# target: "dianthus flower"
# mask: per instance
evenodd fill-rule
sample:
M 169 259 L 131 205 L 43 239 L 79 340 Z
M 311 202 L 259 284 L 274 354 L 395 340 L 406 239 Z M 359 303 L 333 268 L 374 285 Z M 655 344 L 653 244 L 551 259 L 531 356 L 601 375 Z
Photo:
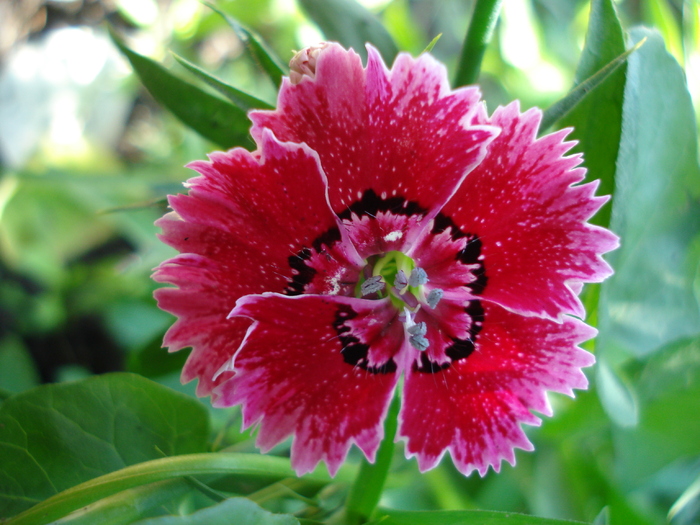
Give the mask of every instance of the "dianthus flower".
M 356 53 L 333 43 L 302 51 L 292 62 L 292 75 L 281 87 L 276 110 L 250 112 L 257 150 L 234 149 L 188 165 L 200 174 L 188 182 L 189 193 L 170 197 L 171 212 L 158 221 L 163 241 L 182 253 L 156 268 L 154 279 L 177 286 L 156 291 L 159 307 L 179 317 L 163 340 L 171 351 L 193 347 L 182 374 L 183 382 L 198 379 L 197 395 L 211 395 L 216 407 L 242 406 L 243 427 L 257 426 L 257 446 L 264 452 L 292 435 L 291 462 L 299 474 L 311 471 L 323 460 L 334 475 L 354 442 L 372 462 L 383 437 L 383 421 L 400 379 L 402 386 L 397 439 L 405 440 L 406 457 L 416 457 L 421 471 L 434 467 L 447 450 L 460 472 L 499 470 L 502 459 L 514 464 L 514 448 L 533 449 L 520 424 L 538 425 L 541 421 L 531 411 L 552 415 L 546 391 L 569 394 L 588 385 L 581 368 L 594 364 L 593 356 L 576 346 L 596 333 L 579 319 L 586 315 L 578 296 L 584 282 L 599 282 L 613 272 L 600 255 L 618 246 L 611 232 L 586 222 L 607 199 L 594 196 L 597 183 L 575 185 L 585 177 L 580 155 L 564 156 L 574 143 L 564 141 L 567 130 L 537 138 L 540 110 L 520 112 L 517 102 L 497 109 L 489 118 L 476 87 L 450 90 L 444 66 L 425 53 L 416 59 L 401 53 L 389 71 L 371 45 L 365 69 Z

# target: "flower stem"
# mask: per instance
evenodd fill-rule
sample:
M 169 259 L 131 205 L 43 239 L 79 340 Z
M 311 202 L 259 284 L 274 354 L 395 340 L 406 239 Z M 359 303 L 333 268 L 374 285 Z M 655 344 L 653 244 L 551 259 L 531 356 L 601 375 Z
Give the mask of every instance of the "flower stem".
M 483 57 L 487 46 L 491 39 L 501 8 L 502 0 L 477 0 L 471 22 L 463 46 L 455 79 L 455 88 L 477 82 Z
M 395 433 L 397 429 L 397 421 L 400 404 L 399 397 L 395 395 L 390 406 L 385 422 L 385 435 L 377 453 L 376 460 L 373 464 L 365 460 L 361 466 L 360 471 L 350 491 L 346 505 L 346 525 L 358 525 L 367 521 L 376 507 L 380 499 L 383 487 L 387 477 L 393 454 Z

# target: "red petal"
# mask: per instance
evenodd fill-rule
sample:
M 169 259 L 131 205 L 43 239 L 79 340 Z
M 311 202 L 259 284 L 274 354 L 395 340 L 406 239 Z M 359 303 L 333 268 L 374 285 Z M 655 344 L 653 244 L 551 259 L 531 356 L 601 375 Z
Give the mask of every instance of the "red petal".
M 214 387 L 225 379 L 226 375 L 214 379 L 215 375 L 231 357 L 240 344 L 249 322 L 241 319 L 227 319 L 226 315 L 231 308 L 231 297 L 238 287 L 238 283 L 230 278 L 226 268 L 208 258 L 186 253 L 164 263 L 157 269 L 153 276 L 156 281 L 174 284 L 180 288 L 161 288 L 154 293 L 160 308 L 178 316 L 178 320 L 166 333 L 163 344 L 173 351 L 188 347 L 194 347 L 182 372 L 183 384 L 198 377 L 197 394 L 201 396 L 209 395 Z
M 291 454 L 293 466 L 299 474 L 312 471 L 320 461 L 325 461 L 333 475 L 344 460 L 352 443 L 356 444 L 372 462 L 383 435 L 382 421 L 386 414 L 397 379 L 396 366 L 390 359 L 400 351 L 403 343 L 403 329 L 389 300 L 373 301 L 352 298 L 305 295 L 291 297 L 274 294 L 241 297 L 231 315 L 251 317 L 254 321 L 233 361 L 234 377 L 216 390 L 215 406 L 242 404 L 244 426 L 259 425 L 257 445 L 265 452 L 290 435 L 294 435 Z
M 609 231 L 585 223 L 608 198 L 593 196 L 597 184 L 570 186 L 584 179 L 585 169 L 575 167 L 580 163 L 580 156 L 562 156 L 574 145 L 563 141 L 567 130 L 536 139 L 541 113 L 534 109 L 520 115 L 517 102 L 506 107 L 497 109 L 491 119 L 481 116 L 480 121 L 502 127 L 502 132 L 491 144 L 488 155 L 469 175 L 451 200 L 442 210 L 442 214 L 452 220 L 462 232 L 476 235 L 483 245 L 481 251 L 487 282 L 483 297 L 520 312 L 556 318 L 562 313 L 572 313 L 582 317 L 585 313 L 575 291 L 581 282 L 600 282 L 613 272 L 600 255 L 617 247 L 617 237 Z
M 421 471 L 435 466 L 448 450 L 457 468 L 466 475 L 476 468 L 483 476 L 491 465 L 497 472 L 503 459 L 514 465 L 514 448 L 532 450 L 532 446 L 520 427 L 522 423 L 538 425 L 540 420 L 531 414 L 530 409 L 551 416 L 551 410 L 546 395 L 547 390 L 573 395 L 572 388 L 585 388 L 588 383 L 580 368 L 594 364 L 593 356 L 575 345 L 594 336 L 594 330 L 578 320 L 568 317 L 560 324 L 550 320 L 523 316 L 509 312 L 494 304 L 482 303 L 484 307 L 484 327 L 477 336 L 475 350 L 469 357 L 454 362 L 448 367 L 434 373 L 420 372 L 414 368 L 407 372 L 399 435 L 407 439 L 406 452 L 408 457 L 416 456 Z
M 472 125 L 480 94 L 474 87 L 450 91 L 445 67 L 426 54 L 414 59 L 406 54 L 400 54 L 391 70 L 387 70 L 377 51 L 369 45 L 368 67 L 364 70 L 358 55 L 334 43 L 322 50 L 318 56 L 315 81 L 307 77 L 295 86 L 286 79 L 280 91 L 277 110 L 251 112 L 253 123 L 252 135 L 258 139 L 264 128 L 270 129 L 282 140 L 305 143 L 318 153 L 329 182 L 329 197 L 333 209 L 340 214 L 362 198 L 369 189 L 382 200 L 397 197 L 416 203 L 432 217 L 452 194 L 463 178 L 484 156 L 486 147 L 497 131 L 492 127 Z
M 170 203 L 176 213 L 168 214 L 156 223 L 163 228 L 162 240 L 184 253 L 164 263 L 156 271 L 154 277 L 157 281 L 177 285 L 178 289 L 162 289 L 155 294 L 162 308 L 178 316 L 179 320 L 168 333 L 164 342 L 172 350 L 190 346 L 194 348 L 183 374 L 183 382 L 199 377 L 198 394 L 207 395 L 216 382 L 213 376 L 238 347 L 248 322 L 226 320 L 238 297 L 268 291 L 342 293 L 353 287 L 362 264 L 338 220 L 328 206 L 324 176 L 319 168 L 316 155 L 303 145 L 282 144 L 266 131 L 259 152 L 252 154 L 242 149 L 212 154 L 210 162 L 197 162 L 192 164 L 202 175 L 189 181 L 189 194 L 170 197 Z

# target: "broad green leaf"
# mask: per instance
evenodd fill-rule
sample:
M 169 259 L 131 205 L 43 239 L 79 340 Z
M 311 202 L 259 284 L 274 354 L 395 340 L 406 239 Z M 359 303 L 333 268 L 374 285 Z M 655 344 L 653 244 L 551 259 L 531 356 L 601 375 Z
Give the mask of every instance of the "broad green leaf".
M 8 525 L 38 525 L 53 521 L 85 506 L 125 490 L 164 480 L 190 476 L 217 474 L 229 474 L 250 478 L 277 480 L 295 477 L 295 473 L 290 464 L 289 459 L 255 454 L 227 453 L 203 453 L 168 457 L 136 464 L 77 485 L 57 494 L 9 520 Z M 304 480 L 322 486 L 330 482 L 330 476 L 314 472 L 305 476 Z M 337 479 L 346 478 L 341 471 Z
M 126 466 L 161 457 L 205 451 L 208 429 L 207 409 L 197 401 L 133 374 L 119 373 L 93 377 L 74 383 L 45 385 L 11 397 L 0 406 L 0 505 L 0 515 L 5 516 L 16 514 L 66 489 Z
M 144 520 L 136 522 L 136 525 L 197 525 L 201 524 L 214 525 L 229 525 L 233 523 L 237 525 L 298 525 L 299 521 L 291 515 L 282 515 L 274 514 L 263 509 L 253 502 L 245 498 L 230 498 L 216 505 L 198 511 L 190 515 L 178 516 L 166 516 Z
M 174 54 L 174 58 L 182 65 L 195 75 L 228 99 L 237 106 L 246 112 L 252 109 L 273 109 L 275 107 L 224 82 L 183 58 Z
M 281 85 L 282 77 L 288 73 L 288 69 L 280 60 L 276 55 L 264 42 L 259 36 L 219 9 L 211 3 L 205 2 L 207 6 L 224 18 L 245 46 L 247 51 L 258 65 L 268 76 L 277 88 Z
M 354 0 L 300 0 L 301 5 L 306 13 L 319 27 L 327 39 L 336 41 L 348 48 L 352 48 L 365 59 L 367 55 L 365 47 L 365 43 L 369 42 L 378 49 L 385 62 L 391 64 L 398 53 L 396 45 L 388 32 L 375 16 Z
M 700 454 L 700 419 L 695 415 L 700 414 L 700 336 L 675 342 L 656 353 L 646 364 L 641 374 L 637 387 L 640 403 L 640 423 L 634 430 L 618 429 L 615 435 L 616 447 L 618 451 L 619 470 L 625 483 L 631 488 L 635 488 L 649 481 L 651 476 L 668 465 L 684 458 L 690 458 Z
M 621 63 L 619 68 L 613 72 L 594 90 L 585 97 L 571 112 L 558 122 L 558 127 L 573 127 L 574 131 L 568 137 L 579 142 L 573 152 L 584 152 L 584 166 L 588 169 L 587 180 L 600 180 L 599 195 L 612 195 L 614 190 L 615 165 L 618 154 L 622 125 L 622 107 L 625 82 L 626 64 Z M 625 52 L 624 36 L 612 0 L 592 0 L 591 9 L 585 45 L 577 68 L 575 84 L 580 84 Z M 611 205 L 607 204 L 592 220 L 593 223 L 605 226 L 609 225 Z
M 155 99 L 174 114 L 186 125 L 226 150 L 235 146 L 245 146 L 250 148 L 253 144 L 248 132 L 250 124 L 245 111 L 227 101 L 212 95 L 172 74 L 160 64 L 129 49 L 112 33 L 112 38 L 120 50 L 127 58 L 144 85 Z
M 20 392 L 39 385 L 39 377 L 35 366 L 31 356 L 20 339 L 12 336 L 7 336 L 0 339 L 0 388 L 10 392 Z
M 655 31 L 638 28 L 631 33 L 634 43 L 647 38 L 646 44 L 629 58 L 623 110 L 623 125 L 617 167 L 611 229 L 621 237 L 621 247 L 607 256 L 616 273 L 601 285 L 597 348 L 613 368 L 628 357 L 648 355 L 669 342 L 700 333 L 700 309 L 693 291 L 693 284 L 700 260 L 700 172 L 697 159 L 697 139 L 693 108 L 682 69 L 665 50 L 663 41 Z
M 570 525 L 583 523 L 577 521 L 561 520 L 536 517 L 522 514 L 487 511 L 398 511 L 381 509 L 378 515 L 382 517 L 371 522 L 371 525 L 433 525 L 437 524 L 446 525 Z
M 633 427 L 637 425 L 639 416 L 639 410 L 635 395 L 632 389 L 616 374 L 608 363 L 604 356 L 600 356 L 596 368 L 596 383 L 601 402 L 611 420 L 621 427 Z

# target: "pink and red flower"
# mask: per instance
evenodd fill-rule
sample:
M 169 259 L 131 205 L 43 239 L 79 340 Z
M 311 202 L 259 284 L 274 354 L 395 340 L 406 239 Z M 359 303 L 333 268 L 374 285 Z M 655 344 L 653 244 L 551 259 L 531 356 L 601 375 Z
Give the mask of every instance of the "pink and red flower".
M 579 320 L 585 313 L 578 296 L 584 282 L 600 282 L 613 272 L 600 256 L 618 245 L 610 231 L 585 223 L 607 199 L 594 196 L 596 183 L 577 185 L 584 177 L 580 155 L 564 156 L 573 144 L 564 141 L 567 130 L 537 138 L 540 110 L 519 111 L 517 103 L 498 108 L 489 118 L 476 88 L 449 89 L 445 68 L 426 53 L 415 59 L 402 53 L 389 71 L 371 46 L 366 69 L 356 53 L 328 43 L 297 58 L 293 81 L 284 79 L 276 110 L 251 112 L 256 152 L 237 148 L 189 165 L 200 174 L 188 182 L 189 194 L 169 197 L 173 211 L 158 221 L 164 241 L 182 253 L 158 267 L 154 279 L 177 286 L 156 291 L 159 306 L 179 317 L 163 341 L 172 350 L 193 347 L 181 379 L 198 379 L 198 395 L 211 395 L 216 406 L 242 405 L 244 427 L 258 426 L 257 444 L 264 452 L 292 435 L 292 465 L 301 475 L 324 460 L 335 474 L 354 442 L 372 462 L 383 436 L 383 420 L 402 377 L 398 437 L 423 470 L 433 468 L 447 450 L 462 473 L 499 469 L 502 459 L 514 464 L 514 448 L 533 449 L 520 424 L 540 424 L 532 411 L 552 415 L 546 391 L 569 394 L 588 385 L 581 368 L 594 364 L 593 356 L 576 346 L 596 332 Z

